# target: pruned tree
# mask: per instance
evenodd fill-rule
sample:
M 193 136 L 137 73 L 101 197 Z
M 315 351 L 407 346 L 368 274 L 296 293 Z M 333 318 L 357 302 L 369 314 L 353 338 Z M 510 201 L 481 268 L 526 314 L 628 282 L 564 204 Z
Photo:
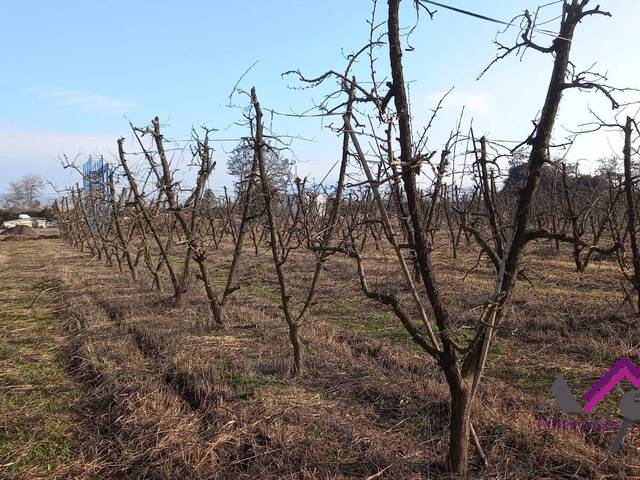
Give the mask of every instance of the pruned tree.
M 209 302 L 210 314 L 217 327 L 224 327 L 224 317 L 220 304 L 220 300 L 212 285 L 206 261 L 207 253 L 206 245 L 199 233 L 200 224 L 198 221 L 201 211 L 200 207 L 205 190 L 206 183 L 216 164 L 211 157 L 211 150 L 208 139 L 210 130 L 205 129 L 204 139 L 199 139 L 194 132 L 196 147 L 193 155 L 199 167 L 196 179 L 196 185 L 187 200 L 181 204 L 177 197 L 178 182 L 175 181 L 164 146 L 164 138 L 161 132 L 159 117 L 155 117 L 152 121 L 152 128 L 132 128 L 151 167 L 157 178 L 159 187 L 163 194 L 170 211 L 174 216 L 182 231 L 187 247 L 187 259 L 192 258 L 198 266 L 199 272 L 199 278 L 202 282 Z M 154 168 L 154 160 L 151 154 L 144 146 L 138 137 L 138 133 L 152 135 L 160 162 L 160 169 Z M 184 289 L 184 280 L 188 274 L 188 261 L 184 260 L 182 289 Z
M 409 244 L 414 253 L 418 271 L 432 315 L 431 319 L 421 314 L 423 329 L 416 328 L 397 297 L 372 290 L 367 282 L 353 242 L 344 252 L 356 259 L 363 292 L 369 297 L 390 306 L 413 340 L 435 359 L 443 373 L 450 392 L 450 424 L 448 466 L 452 473 L 465 475 L 469 468 L 468 444 L 473 435 L 471 412 L 484 371 L 490 347 L 497 328 L 503 321 L 520 271 L 520 264 L 527 242 L 548 236 L 544 229 L 530 229 L 531 209 L 544 167 L 548 162 L 552 136 L 563 93 L 569 89 L 594 90 L 613 98 L 611 88 L 597 83 L 588 73 L 575 74 L 570 58 L 575 28 L 585 17 L 598 14 L 609 15 L 598 8 L 587 9 L 588 0 L 567 0 L 562 3 L 562 13 L 559 32 L 550 46 L 541 46 L 534 42 L 535 17 L 525 11 L 520 38 L 513 47 L 500 46 L 501 52 L 492 64 L 513 52 L 529 49 L 553 55 L 554 62 L 545 100 L 534 130 L 523 143 L 530 147 L 526 162 L 524 180 L 504 222 L 497 214 L 495 200 L 496 193 L 495 180 L 489 170 L 485 142 L 481 139 L 476 158 L 478 185 L 485 212 L 489 215 L 490 240 L 485 240 L 479 230 L 476 240 L 485 246 L 495 264 L 495 287 L 484 307 L 475 328 L 475 334 L 465 347 L 455 335 L 457 322 L 444 297 L 431 256 L 431 233 L 438 194 L 426 199 L 418 187 L 418 178 L 425 163 L 429 164 L 436 153 L 424 151 L 424 134 L 414 143 L 412 121 L 402 60 L 403 52 L 400 18 L 400 0 L 389 0 L 387 22 L 388 52 L 391 80 L 384 95 L 381 84 L 370 90 L 364 89 L 353 80 L 332 70 L 316 78 L 307 78 L 299 72 L 294 72 L 302 82 L 318 85 L 328 78 L 339 78 L 343 93 L 352 89 L 358 94 L 357 104 L 373 103 L 376 118 L 383 121 L 388 105 L 394 104 L 393 115 L 397 124 L 399 156 L 379 156 L 379 161 L 388 165 L 397 161 L 412 238 Z M 419 312 L 422 300 L 407 270 L 400 244 L 396 238 L 378 187 L 396 177 L 394 172 L 378 179 L 369 170 L 365 153 L 359 145 L 358 133 L 349 126 L 351 141 L 375 199 L 386 237 L 394 248 L 404 281 Z M 433 169 L 431 193 L 439 191 L 450 148 L 446 147 L 441 152 L 439 165 Z M 336 111 L 323 102 L 320 106 L 327 112 Z M 366 135 L 376 141 L 380 137 L 373 131 Z M 358 54 L 348 57 L 351 66 Z M 416 8 L 425 8 L 424 4 L 416 1 Z M 334 92 L 327 99 L 337 97 Z
M 304 357 L 303 346 L 300 336 L 300 330 L 304 322 L 308 317 L 310 308 L 317 293 L 328 256 L 328 247 L 336 230 L 337 218 L 341 208 L 346 168 L 348 157 L 348 138 L 350 131 L 348 120 L 352 113 L 352 101 L 347 102 L 344 116 L 343 147 L 338 185 L 333 203 L 318 238 L 312 238 L 308 224 L 309 216 L 305 208 L 303 190 L 298 180 L 298 196 L 287 196 L 285 214 L 278 216 L 278 211 L 283 209 L 282 202 L 278 202 L 278 191 L 271 182 L 264 153 L 273 148 L 267 143 L 263 130 L 263 114 L 255 88 L 251 88 L 251 102 L 254 112 L 254 136 L 252 140 L 255 158 L 254 168 L 257 166 L 262 194 L 264 201 L 269 243 L 278 281 L 282 309 L 289 331 L 289 336 L 293 351 L 293 372 L 295 376 L 303 372 L 304 366 Z M 316 264 L 313 276 L 301 306 L 297 310 L 293 302 L 290 284 L 285 266 L 289 253 L 302 242 L 294 240 L 297 228 L 302 223 L 302 238 L 306 237 L 307 247 L 316 252 Z M 300 201 L 295 207 L 291 204 L 296 198 Z

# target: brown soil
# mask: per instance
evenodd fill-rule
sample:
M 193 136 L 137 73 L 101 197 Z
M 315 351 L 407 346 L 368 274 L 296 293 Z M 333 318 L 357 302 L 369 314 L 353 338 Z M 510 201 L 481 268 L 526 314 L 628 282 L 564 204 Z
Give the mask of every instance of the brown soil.
M 39 230 L 25 225 L 17 225 L 17 226 L 1 231 L 0 232 L 0 241 L 10 241 L 31 240 L 44 239 L 59 238 L 58 230 L 48 229 Z
M 21 225 L 17 225 L 6 230 L 0 233 L 0 235 L 20 235 L 30 237 L 38 237 L 39 235 L 37 230 L 29 226 Z

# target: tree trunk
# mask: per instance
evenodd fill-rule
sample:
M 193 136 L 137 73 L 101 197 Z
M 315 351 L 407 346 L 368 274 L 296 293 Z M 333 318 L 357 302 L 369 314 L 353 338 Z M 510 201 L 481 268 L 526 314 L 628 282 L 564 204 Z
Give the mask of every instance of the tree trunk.
M 451 394 L 450 411 L 450 441 L 447 459 L 448 468 L 451 473 L 463 476 L 467 474 L 468 466 L 469 443 L 471 426 L 470 418 L 471 408 L 471 398 L 470 393 L 466 387 L 458 385 L 450 385 Z
M 640 251 L 637 238 L 636 209 L 634 199 L 633 177 L 631 169 L 631 156 L 632 152 L 631 145 L 631 141 L 633 121 L 630 117 L 627 117 L 624 132 L 625 137 L 624 154 L 625 197 L 626 195 L 628 218 L 628 229 L 631 247 L 633 272 L 632 283 L 636 291 L 638 312 L 640 312 Z
M 218 328 L 224 327 L 224 319 L 221 307 L 220 302 L 211 285 L 206 264 L 206 260 L 203 258 L 197 258 L 196 262 L 198 265 L 209 303 L 211 315 Z
M 299 374 L 303 369 L 302 346 L 299 336 L 299 325 L 292 314 L 288 282 L 283 267 L 284 261 L 283 254 L 279 246 L 278 231 L 276 215 L 274 211 L 276 207 L 272 193 L 273 189 L 269 180 L 263 154 L 263 136 L 262 111 L 256 95 L 255 86 L 251 90 L 251 99 L 255 112 L 255 121 L 254 154 L 259 170 L 261 186 L 263 192 L 265 204 L 265 210 L 267 217 L 271 251 L 280 289 L 281 305 L 289 331 L 294 356 L 293 375 Z
M 299 333 L 299 323 L 293 322 L 289 324 L 289 335 L 293 350 L 294 370 L 294 375 L 298 375 L 302 373 L 304 367 L 303 350 Z

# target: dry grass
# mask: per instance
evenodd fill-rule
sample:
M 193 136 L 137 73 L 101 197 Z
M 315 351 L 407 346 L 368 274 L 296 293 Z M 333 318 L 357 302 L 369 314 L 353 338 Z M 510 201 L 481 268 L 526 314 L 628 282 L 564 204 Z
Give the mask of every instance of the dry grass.
M 23 246 L 11 246 L 11 281 L 17 284 L 29 281 L 16 267 L 22 260 L 43 264 L 45 252 L 59 252 L 43 271 L 58 282 L 57 312 L 45 321 L 71 333 L 67 339 L 54 338 L 53 342 L 68 347 L 72 378 L 83 386 L 83 415 L 76 420 L 76 444 L 63 462 L 68 473 L 81 478 L 402 478 L 443 478 L 443 460 L 447 445 L 447 389 L 436 366 L 411 344 L 391 314 L 359 295 L 352 263 L 337 256 L 330 262 L 319 300 L 303 332 L 308 368 L 302 377 L 290 378 L 287 333 L 277 305 L 276 283 L 267 255 L 248 255 L 240 273 L 246 282 L 227 309 L 230 326 L 223 332 L 203 331 L 201 318 L 207 309 L 196 287 L 182 307 L 168 308 L 162 294 L 150 293 L 104 265 L 92 262 L 52 239 Z M 612 458 L 606 451 L 614 434 L 537 431 L 535 419 L 553 416 L 553 406 L 546 394 L 556 374 L 563 372 L 578 395 L 619 356 L 625 354 L 637 361 L 638 330 L 601 320 L 621 296 L 616 291 L 617 270 L 611 262 L 594 263 L 585 274 L 576 275 L 566 252 L 556 257 L 547 245 L 538 245 L 527 256 L 528 275 L 533 283 L 520 282 L 510 317 L 500 332 L 473 417 L 492 465 L 482 469 L 474 456 L 472 478 L 633 478 L 640 475 L 639 437 L 637 427 L 627 435 L 622 455 Z M 447 251 L 439 250 L 435 257 L 442 285 L 460 328 L 478 316 L 476 308 L 491 290 L 492 279 L 487 264 L 467 275 L 477 256 L 469 248 L 454 262 Z M 371 252 L 370 271 L 378 287 L 396 291 L 401 283 L 386 252 Z M 297 253 L 286 266 L 293 276 L 294 294 L 303 293 L 313 259 Z M 212 275 L 220 288 L 229 257 L 227 250 L 211 256 Z M 601 411 L 606 417 L 617 414 L 615 397 Z
M 63 332 L 54 321 L 56 312 L 53 304 L 57 283 L 45 257 L 33 254 L 33 250 L 25 243 L 13 243 L 0 247 L 0 366 L 0 478 L 67 478 L 68 466 L 76 450 L 74 426 L 80 390 L 67 376 Z

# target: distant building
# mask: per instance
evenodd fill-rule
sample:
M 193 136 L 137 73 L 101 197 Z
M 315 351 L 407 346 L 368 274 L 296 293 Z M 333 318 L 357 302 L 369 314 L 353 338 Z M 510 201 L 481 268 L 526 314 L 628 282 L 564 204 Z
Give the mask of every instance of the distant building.
M 40 217 L 32 217 L 27 214 L 18 214 L 17 219 L 4 221 L 2 224 L 2 228 L 10 228 L 21 225 L 30 227 L 35 228 L 46 228 L 50 225 L 46 218 Z

